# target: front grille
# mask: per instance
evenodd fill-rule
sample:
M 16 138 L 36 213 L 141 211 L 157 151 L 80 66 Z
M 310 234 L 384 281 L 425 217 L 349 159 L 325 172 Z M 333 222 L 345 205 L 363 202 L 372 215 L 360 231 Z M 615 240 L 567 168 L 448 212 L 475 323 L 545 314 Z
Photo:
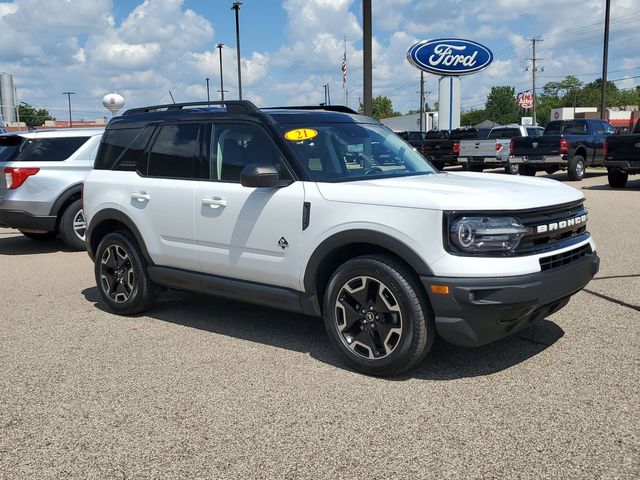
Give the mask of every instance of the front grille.
M 578 248 L 558 254 L 546 257 L 540 258 L 539 263 L 540 263 L 541 271 L 547 271 L 567 265 L 587 255 L 592 253 L 590 245 L 584 245 Z
M 580 241 L 588 236 L 586 229 L 586 210 L 581 202 L 572 204 L 516 214 L 515 216 L 524 226 L 529 228 L 530 232 L 523 237 L 515 253 L 521 255 L 538 253 L 558 248 L 571 242 Z

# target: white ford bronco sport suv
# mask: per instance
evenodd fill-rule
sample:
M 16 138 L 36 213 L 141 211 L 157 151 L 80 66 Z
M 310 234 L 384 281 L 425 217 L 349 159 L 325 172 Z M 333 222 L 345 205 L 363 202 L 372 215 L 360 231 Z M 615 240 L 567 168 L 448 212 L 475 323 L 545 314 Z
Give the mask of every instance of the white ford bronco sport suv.
M 67 128 L 55 130 L 42 130 L 0 135 L 0 227 L 17 228 L 23 235 L 36 240 L 48 240 L 59 235 L 68 247 L 75 250 L 84 250 L 86 225 L 82 209 L 81 192 L 83 180 L 92 168 L 104 129 L 88 128 Z
M 167 105 L 130 110 L 109 122 L 94 167 L 84 184 L 84 208 L 88 222 L 87 243 L 100 295 L 110 310 L 127 315 L 144 311 L 152 304 L 161 287 L 200 292 L 286 310 L 324 317 L 329 338 L 350 366 L 371 375 L 393 375 L 413 367 L 423 360 L 437 335 L 456 345 L 477 346 L 505 337 L 559 310 L 594 277 L 600 262 L 588 230 L 582 193 L 557 181 L 490 174 L 438 172 L 407 143 L 378 122 L 343 107 L 298 107 L 259 109 L 247 100 Z M 380 151 L 386 152 L 383 161 L 375 157 Z

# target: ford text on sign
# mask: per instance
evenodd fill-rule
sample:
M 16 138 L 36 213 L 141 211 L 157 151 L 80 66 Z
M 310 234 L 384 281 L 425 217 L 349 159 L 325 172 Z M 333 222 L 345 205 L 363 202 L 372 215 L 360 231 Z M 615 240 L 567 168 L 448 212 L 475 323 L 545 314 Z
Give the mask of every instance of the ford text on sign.
M 412 46 L 407 53 L 408 61 L 416 67 L 424 71 L 445 76 L 454 76 L 474 73 L 487 67 L 493 61 L 493 54 L 488 48 L 476 42 L 460 39 L 447 38 L 424 41 Z

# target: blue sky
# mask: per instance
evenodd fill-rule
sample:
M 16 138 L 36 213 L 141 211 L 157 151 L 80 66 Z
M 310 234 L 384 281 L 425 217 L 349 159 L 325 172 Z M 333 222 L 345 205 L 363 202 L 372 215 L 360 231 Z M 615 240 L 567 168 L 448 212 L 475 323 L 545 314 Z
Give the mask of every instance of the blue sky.
M 229 99 L 237 95 L 234 16 L 230 0 L 17 0 L 0 2 L 0 70 L 13 74 L 20 100 L 50 110 L 55 117 L 66 118 L 66 98 L 60 93 L 69 90 L 77 92 L 73 99 L 74 118 L 103 116 L 102 95 L 115 90 L 126 98 L 126 107 L 169 102 L 169 89 L 178 101 L 206 100 L 206 77 L 211 78 L 211 94 L 215 99 L 219 85 L 219 61 L 216 43 L 226 44 L 223 54 L 225 87 Z M 492 85 L 511 85 L 518 91 L 530 88 L 530 72 L 525 71 L 532 51 L 528 37 L 542 37 L 537 53 L 544 71 L 539 73 L 538 85 L 572 74 L 587 82 L 600 77 L 604 0 L 453 0 L 427 1 L 405 0 L 374 0 L 374 94 L 390 96 L 396 110 L 404 112 L 418 107 L 419 72 L 406 61 L 406 49 L 419 40 L 454 36 L 478 41 L 493 50 L 496 61 L 485 71 L 463 78 L 462 108 L 482 107 Z M 240 14 L 244 96 L 259 105 L 310 104 L 324 101 L 323 84 L 330 84 L 333 103 L 344 103 L 340 67 L 346 36 L 348 57 L 348 86 L 351 107 L 357 107 L 358 97 L 362 95 L 362 51 L 361 2 L 357 0 L 244 0 Z M 636 0 L 612 0 L 609 75 L 622 89 L 638 85 L 640 70 L 640 3 Z M 427 74 L 428 103 L 437 101 L 437 78 Z

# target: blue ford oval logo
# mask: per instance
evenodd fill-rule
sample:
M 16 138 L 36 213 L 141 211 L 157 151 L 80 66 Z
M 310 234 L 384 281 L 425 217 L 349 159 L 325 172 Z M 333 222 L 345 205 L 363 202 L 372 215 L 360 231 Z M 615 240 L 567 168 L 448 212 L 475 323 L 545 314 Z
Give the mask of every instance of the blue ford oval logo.
M 427 72 L 445 76 L 455 76 L 475 73 L 487 67 L 493 61 L 493 54 L 488 48 L 476 42 L 462 39 L 446 38 L 423 41 L 414 45 L 410 48 L 407 54 L 408 61 L 416 67 Z

